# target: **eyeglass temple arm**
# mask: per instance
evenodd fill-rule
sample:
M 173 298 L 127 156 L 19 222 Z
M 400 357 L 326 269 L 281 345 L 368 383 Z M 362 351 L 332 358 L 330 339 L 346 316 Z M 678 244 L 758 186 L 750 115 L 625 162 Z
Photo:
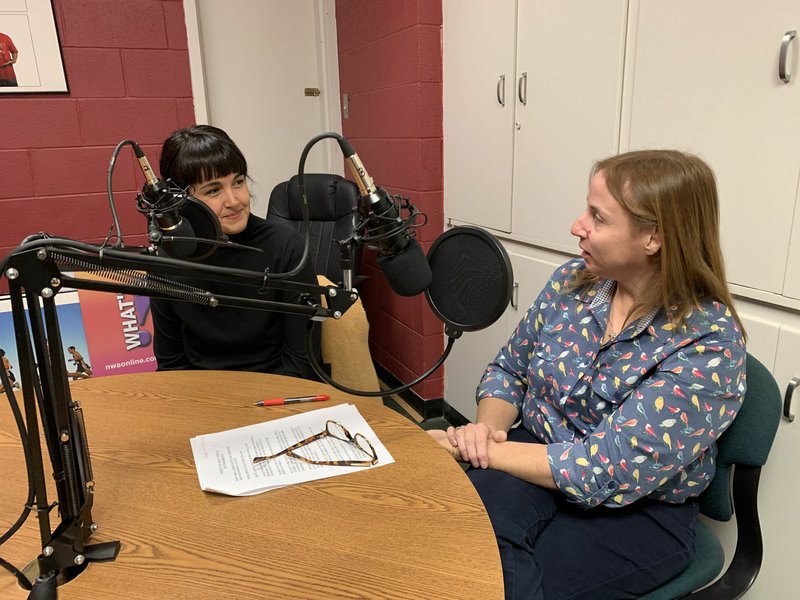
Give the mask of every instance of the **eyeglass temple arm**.
M 272 455 L 260 456 L 253 457 L 252 463 L 255 464 L 278 457 L 326 436 L 329 435 L 326 428 L 326 430 L 298 442 Z

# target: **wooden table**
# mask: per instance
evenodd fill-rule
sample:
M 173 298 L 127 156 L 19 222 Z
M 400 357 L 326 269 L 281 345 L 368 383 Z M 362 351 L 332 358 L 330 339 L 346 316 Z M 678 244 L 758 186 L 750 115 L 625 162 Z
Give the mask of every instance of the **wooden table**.
M 321 384 L 292 378 L 250 373 L 193 371 L 100 377 L 71 383 L 73 397 L 83 405 L 96 485 L 93 517 L 100 527 L 90 543 L 120 539 L 122 548 L 115 562 L 93 564 L 76 579 L 59 587 L 59 599 L 123 598 L 127 599 L 236 598 L 375 598 L 398 599 L 457 598 L 502 598 L 503 588 L 499 555 L 490 523 L 478 497 L 461 468 L 420 428 L 376 399 L 351 397 Z M 332 396 L 325 406 L 346 402 L 354 403 L 397 462 L 379 468 L 288 487 L 249 497 L 232 497 L 203 492 L 199 486 L 188 439 L 196 435 L 221 431 L 321 407 L 318 402 L 260 409 L 253 402 L 267 397 L 304 395 L 322 392 Z M 3 482 L 0 492 L 0 533 L 18 516 L 25 498 L 26 482 L 19 442 L 4 394 L 0 398 L 0 464 Z M 0 551 L 0 556 L 20 567 L 36 557 L 41 547 L 34 517 Z M 0 570 L 0 598 L 26 598 L 10 574 Z

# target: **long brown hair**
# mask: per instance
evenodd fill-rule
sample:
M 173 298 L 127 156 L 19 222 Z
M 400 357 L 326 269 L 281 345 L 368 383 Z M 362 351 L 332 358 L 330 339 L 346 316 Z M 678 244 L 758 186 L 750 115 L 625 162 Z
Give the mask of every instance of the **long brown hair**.
M 661 247 L 654 261 L 653 273 L 643 295 L 632 309 L 630 315 L 640 316 L 655 308 L 664 310 L 676 325 L 683 323 L 692 309 L 699 306 L 702 301 L 715 300 L 727 305 L 744 336 L 744 330 L 727 286 L 719 229 L 719 201 L 714 173 L 706 163 L 696 156 L 674 150 L 640 150 L 613 156 L 595 163 L 590 176 L 602 172 L 609 191 L 631 217 L 634 225 L 643 229 L 656 228 L 661 238 Z M 598 277 L 583 270 L 570 287 L 581 290 L 597 282 Z

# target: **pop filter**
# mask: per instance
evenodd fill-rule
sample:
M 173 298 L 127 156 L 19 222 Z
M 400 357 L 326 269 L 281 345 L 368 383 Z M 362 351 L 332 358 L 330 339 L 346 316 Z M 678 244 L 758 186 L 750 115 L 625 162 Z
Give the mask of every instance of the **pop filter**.
M 494 323 L 504 312 L 511 299 L 513 287 L 513 274 L 511 262 L 506 251 L 497 239 L 485 230 L 472 226 L 458 226 L 447 231 L 437 238 L 427 255 L 432 274 L 432 281 L 425 294 L 431 308 L 438 318 L 459 335 L 464 331 L 480 330 Z
M 198 261 L 204 259 L 214 252 L 219 245 L 219 241 L 224 239 L 219 221 L 214 213 L 207 205 L 187 194 L 184 204 L 179 208 L 179 225 L 172 231 L 164 231 L 165 238 L 171 235 L 185 239 L 172 240 L 164 239 L 161 243 L 161 248 L 167 256 L 192 261 Z

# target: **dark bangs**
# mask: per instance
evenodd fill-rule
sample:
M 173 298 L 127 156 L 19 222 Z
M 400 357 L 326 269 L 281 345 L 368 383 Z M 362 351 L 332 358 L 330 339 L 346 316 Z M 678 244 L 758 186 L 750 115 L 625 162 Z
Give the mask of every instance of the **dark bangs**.
M 181 188 L 187 188 L 202 182 L 227 176 L 233 173 L 247 176 L 247 165 L 245 157 L 228 135 L 221 129 L 207 125 L 201 125 L 174 132 L 163 144 L 160 165 L 161 178 L 170 179 Z

